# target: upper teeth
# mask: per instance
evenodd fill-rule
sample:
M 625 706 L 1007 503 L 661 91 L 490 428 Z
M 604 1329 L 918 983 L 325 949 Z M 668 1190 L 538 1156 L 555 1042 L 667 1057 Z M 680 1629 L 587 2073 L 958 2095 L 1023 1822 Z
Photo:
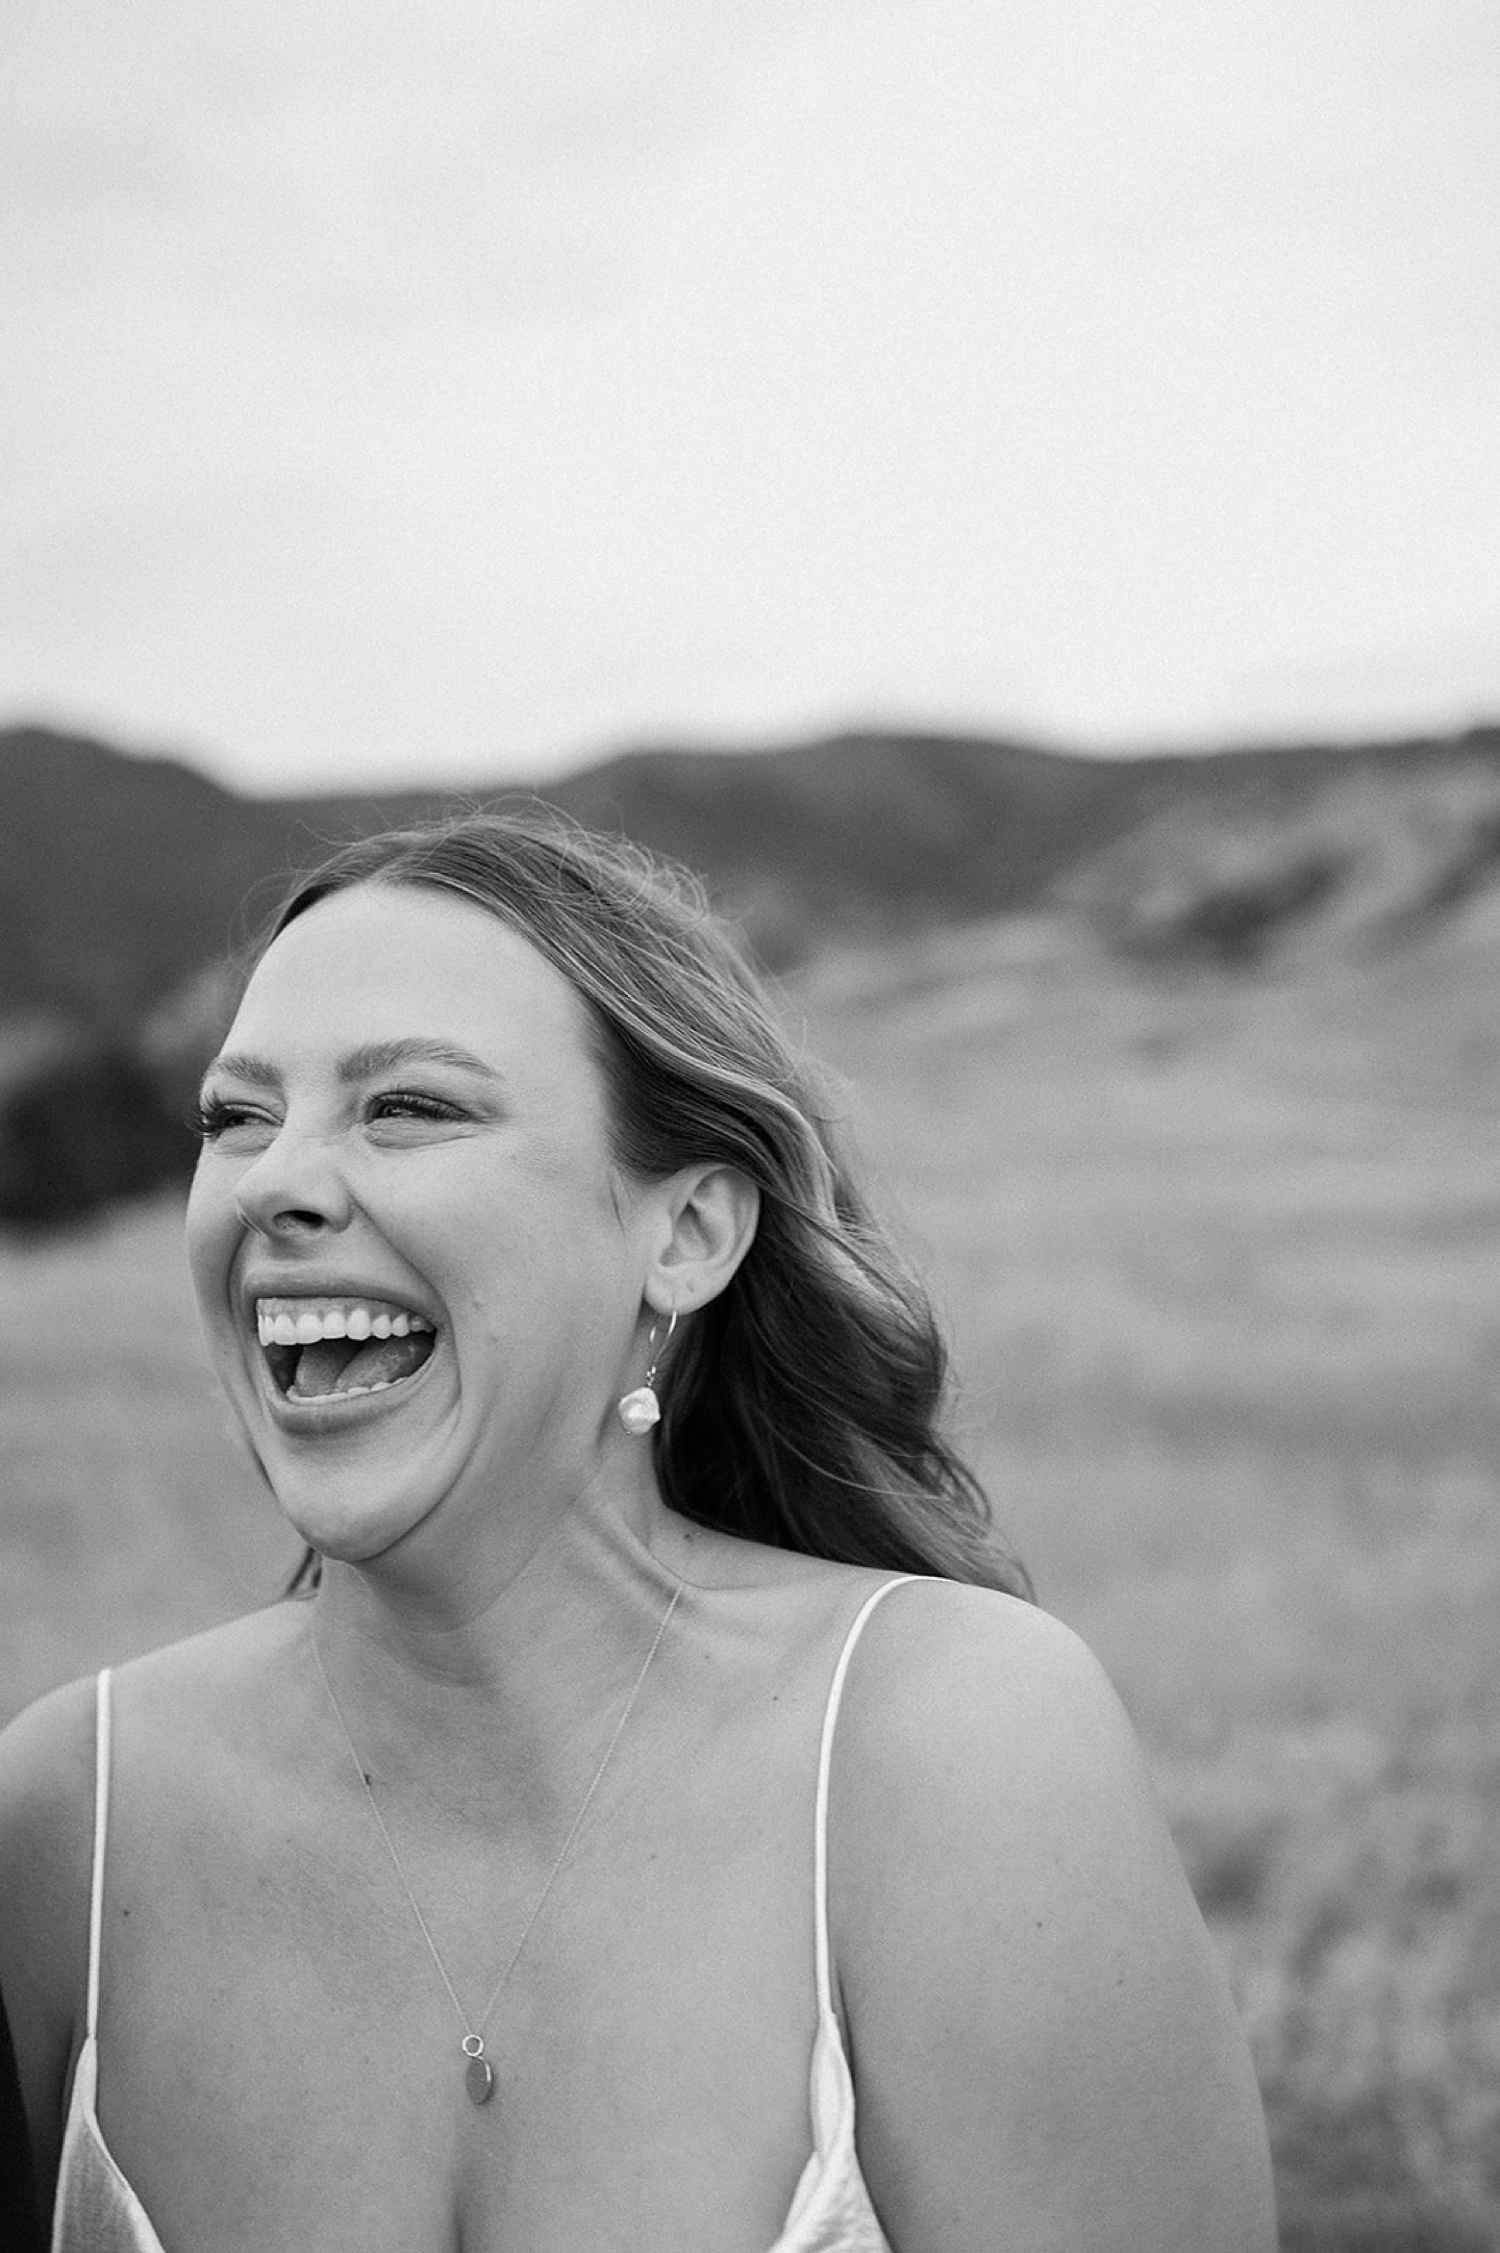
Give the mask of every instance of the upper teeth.
M 429 1332 L 434 1326 L 422 1316 L 389 1303 L 358 1299 L 344 1300 L 323 1299 L 311 1300 L 261 1299 L 256 1302 L 257 1329 L 260 1345 L 305 1346 L 326 1340 L 404 1337 L 412 1332 Z

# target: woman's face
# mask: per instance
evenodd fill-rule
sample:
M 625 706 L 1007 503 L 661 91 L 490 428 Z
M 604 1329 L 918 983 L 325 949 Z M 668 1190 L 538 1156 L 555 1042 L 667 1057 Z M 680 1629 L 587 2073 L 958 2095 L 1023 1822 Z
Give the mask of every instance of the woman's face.
M 262 958 L 204 1089 L 207 1136 L 188 1208 L 188 1260 L 215 1362 L 256 1454 L 293 1525 L 324 1553 L 358 1561 L 379 1556 L 440 1509 L 478 1524 L 513 1495 L 530 1510 L 572 1498 L 622 1436 L 610 1420 L 614 1397 L 639 1376 L 632 1350 L 649 1256 L 653 1199 L 628 1187 L 611 1162 L 605 1097 L 584 1006 L 565 979 L 524 939 L 477 906 L 447 893 L 372 883 L 329 896 L 296 919 Z

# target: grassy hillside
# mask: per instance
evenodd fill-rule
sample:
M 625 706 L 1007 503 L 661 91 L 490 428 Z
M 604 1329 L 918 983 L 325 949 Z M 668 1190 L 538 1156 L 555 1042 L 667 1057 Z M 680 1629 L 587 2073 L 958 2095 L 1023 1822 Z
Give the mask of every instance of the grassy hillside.
M 1099 1649 L 1134 1714 L 1195 1883 L 1230 1965 L 1263 2076 L 1277 2152 L 1287 2253 L 1476 2253 L 1500 2240 L 1500 1671 L 1500 1516 L 1494 1505 L 1500 1208 L 1492 1145 L 1500 1072 L 1500 922 L 1479 896 L 1402 950 L 1238 977 L 1132 967 L 1044 917 L 826 959 L 787 999 L 847 1075 L 845 1107 L 902 1228 L 931 1273 L 957 1339 L 963 1428 L 1047 1601 Z M 0 1446 L 8 1492 L 0 1529 L 0 1713 L 54 1680 L 257 1601 L 275 1586 L 292 1547 L 232 1441 L 193 1345 L 170 1205 L 139 1208 L 47 1251 L 0 1251 Z
M 986 1478 L 1050 1605 L 1083 1629 L 1108 1664 L 1142 1730 L 1196 1886 L 1232 1965 L 1271 2108 L 1288 2247 L 1448 2253 L 1500 2243 L 1500 1681 L 1500 1531 L 1494 1499 L 1500 1416 L 1492 1375 L 1500 1332 L 1500 1202 L 1492 1145 L 1500 1007 L 1500 932 L 1480 913 L 1399 960 L 1246 982 L 1142 975 L 1085 957 L 1056 929 L 941 942 L 884 982 L 847 978 L 831 1036 L 855 1078 L 868 1133 L 948 1302 L 968 1379 L 966 1415 Z

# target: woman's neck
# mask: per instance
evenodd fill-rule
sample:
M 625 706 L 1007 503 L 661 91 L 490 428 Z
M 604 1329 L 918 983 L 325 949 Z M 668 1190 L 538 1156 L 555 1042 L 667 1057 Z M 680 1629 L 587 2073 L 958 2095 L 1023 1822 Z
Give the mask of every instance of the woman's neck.
M 626 1693 L 682 1580 L 672 1561 L 685 1551 L 680 1526 L 653 1487 L 628 1510 L 596 1488 L 584 1492 L 486 1583 L 475 1573 L 453 1580 L 374 1565 L 328 1562 L 307 1616 L 307 1635 L 364 1763 L 397 1776 L 422 1772 L 446 1798 L 494 1781 L 498 1766 L 537 1773 L 571 1765 L 569 1747 L 586 1745 Z

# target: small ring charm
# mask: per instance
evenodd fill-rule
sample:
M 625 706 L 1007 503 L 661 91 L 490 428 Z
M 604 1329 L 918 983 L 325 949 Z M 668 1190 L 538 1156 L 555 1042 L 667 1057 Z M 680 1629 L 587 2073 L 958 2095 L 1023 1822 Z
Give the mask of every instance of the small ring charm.
M 484 2051 L 484 2042 L 483 2037 L 477 2034 L 468 2034 L 463 2038 L 462 2045 L 463 2054 L 471 2058 L 478 2058 L 482 2056 Z

